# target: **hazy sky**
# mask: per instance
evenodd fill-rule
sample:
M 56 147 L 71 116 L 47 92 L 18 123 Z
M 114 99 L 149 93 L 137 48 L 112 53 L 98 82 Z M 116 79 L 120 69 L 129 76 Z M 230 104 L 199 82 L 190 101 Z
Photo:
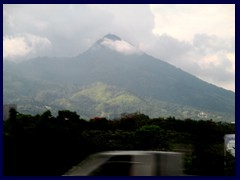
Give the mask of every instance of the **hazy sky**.
M 19 61 L 38 56 L 64 57 L 75 56 L 85 51 L 97 40 L 109 33 L 113 33 L 132 44 L 136 47 L 155 57 L 168 62 L 206 81 L 231 90 L 235 91 L 235 5 L 198 4 L 190 5 L 185 4 L 179 5 L 168 4 L 160 5 L 99 5 L 3 5 L 3 60 L 10 60 Z

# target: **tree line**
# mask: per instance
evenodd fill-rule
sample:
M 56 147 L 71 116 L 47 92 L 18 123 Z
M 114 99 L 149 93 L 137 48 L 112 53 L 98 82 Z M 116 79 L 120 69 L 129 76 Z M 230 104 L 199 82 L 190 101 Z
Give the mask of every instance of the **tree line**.
M 225 134 L 235 134 L 235 125 L 224 122 L 215 122 L 212 120 L 200 120 L 198 121 L 190 119 L 180 120 L 173 117 L 164 118 L 160 117 L 151 119 L 147 115 L 139 113 L 123 114 L 119 119 L 109 119 L 102 117 L 97 117 L 87 120 L 83 119 L 75 112 L 67 110 L 58 111 L 58 115 L 54 117 L 49 110 L 41 114 L 34 115 L 22 114 L 11 108 L 9 120 L 4 121 L 4 138 L 3 142 L 4 164 L 4 175 L 14 175 L 18 176 L 25 175 L 34 175 L 38 176 L 43 175 L 47 176 L 64 174 L 65 172 L 91 154 L 102 151 L 115 150 L 148 150 L 171 151 L 177 151 L 184 152 L 184 165 L 185 173 L 191 175 L 234 175 L 235 171 L 235 158 L 228 153 L 224 157 L 224 142 L 223 138 Z

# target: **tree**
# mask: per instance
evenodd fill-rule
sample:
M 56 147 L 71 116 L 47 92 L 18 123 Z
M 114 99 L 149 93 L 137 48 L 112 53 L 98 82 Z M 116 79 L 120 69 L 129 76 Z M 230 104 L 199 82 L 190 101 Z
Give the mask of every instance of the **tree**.
M 58 114 L 57 119 L 61 120 L 62 121 L 66 121 L 70 120 L 68 121 L 74 121 L 72 122 L 77 121 L 78 121 L 80 117 L 76 112 L 74 112 L 67 110 L 61 110 L 63 111 L 59 111 Z
M 169 147 L 168 146 L 168 145 L 164 130 L 162 130 L 159 126 L 153 125 L 145 125 L 135 131 L 137 145 L 138 147 L 138 149 L 147 150 L 162 150 Z
M 9 113 L 9 121 L 15 121 L 16 119 L 17 113 L 18 113 L 14 108 L 10 108 Z
M 145 115 L 138 112 L 134 112 L 136 113 L 123 113 L 120 120 L 119 124 L 119 128 L 121 129 L 130 131 L 135 130 L 145 124 L 146 124 L 146 121 L 149 120 L 149 117 Z

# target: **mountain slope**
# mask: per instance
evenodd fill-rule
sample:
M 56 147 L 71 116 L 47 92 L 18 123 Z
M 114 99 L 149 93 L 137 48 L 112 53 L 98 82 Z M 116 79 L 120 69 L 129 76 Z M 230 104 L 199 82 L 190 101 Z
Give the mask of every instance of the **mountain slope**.
M 85 87 L 80 89 L 76 92 L 69 96 L 59 100 L 56 102 L 63 106 L 68 105 L 70 109 L 74 109 L 79 111 L 85 116 L 89 117 L 94 116 L 105 116 L 113 118 L 119 116 L 123 112 L 135 112 L 142 108 L 143 109 L 147 109 L 147 103 L 143 100 L 128 92 L 122 89 L 99 82 L 97 82 Z
M 137 97 L 139 97 L 144 100 L 153 100 L 160 104 L 163 102 L 178 106 L 181 110 L 181 106 L 205 112 L 213 112 L 216 114 L 224 114 L 225 117 L 230 117 L 234 120 L 235 106 L 235 94 L 231 92 L 218 87 L 203 81 L 167 63 L 142 52 L 129 43 L 114 35 L 109 34 L 96 42 L 85 52 L 76 57 L 68 58 L 38 58 L 20 63 L 16 65 L 5 62 L 4 69 L 9 72 L 16 72 L 19 76 L 32 77 L 44 81 L 52 82 L 63 85 L 66 87 L 70 86 L 83 87 L 98 82 L 118 88 L 123 89 Z M 89 95 L 94 91 L 90 88 L 72 97 L 72 100 L 85 93 Z M 90 100 L 94 107 L 99 105 L 97 99 L 100 97 L 95 97 Z M 108 95 L 101 95 L 106 98 L 104 101 L 109 102 Z M 119 112 L 119 107 L 116 107 L 116 112 Z

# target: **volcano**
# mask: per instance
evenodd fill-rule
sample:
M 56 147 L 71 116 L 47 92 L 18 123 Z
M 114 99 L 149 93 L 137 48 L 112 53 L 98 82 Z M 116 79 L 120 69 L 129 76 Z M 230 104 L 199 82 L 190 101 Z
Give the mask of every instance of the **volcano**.
M 104 115 L 112 118 L 122 113 L 126 113 L 139 111 L 152 117 L 167 116 L 174 116 L 178 118 L 209 119 L 220 121 L 235 121 L 235 93 L 206 82 L 162 60 L 156 58 L 140 50 L 130 43 L 113 34 L 107 34 L 96 42 L 84 52 L 75 57 L 63 58 L 56 58 L 40 57 L 16 64 L 4 61 L 4 87 L 4 103 L 13 103 L 18 105 L 18 110 L 23 112 L 34 113 L 44 110 L 44 106 L 50 106 L 53 110 L 67 109 L 76 111 L 84 117 L 99 116 Z

